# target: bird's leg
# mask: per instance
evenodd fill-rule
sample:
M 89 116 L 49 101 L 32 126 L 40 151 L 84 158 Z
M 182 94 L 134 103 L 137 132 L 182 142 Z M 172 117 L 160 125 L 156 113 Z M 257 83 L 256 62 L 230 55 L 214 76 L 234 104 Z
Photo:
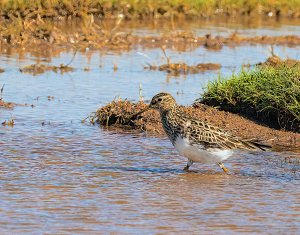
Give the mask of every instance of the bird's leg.
M 227 173 L 228 175 L 229 171 L 224 165 L 222 162 L 217 162 L 218 166 L 226 173 Z
M 183 170 L 186 171 L 188 171 L 189 167 L 193 164 L 193 161 L 189 159 L 188 160 L 187 165 L 185 166 Z

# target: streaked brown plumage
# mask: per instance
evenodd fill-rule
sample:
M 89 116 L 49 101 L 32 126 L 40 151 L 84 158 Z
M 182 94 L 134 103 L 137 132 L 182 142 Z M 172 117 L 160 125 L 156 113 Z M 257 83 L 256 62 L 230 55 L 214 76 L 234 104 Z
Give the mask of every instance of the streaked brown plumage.
M 223 170 L 227 172 L 227 170 L 224 166 L 221 161 L 226 159 L 232 155 L 232 151 L 238 149 L 255 151 L 260 150 L 264 151 L 271 147 L 251 140 L 246 140 L 231 134 L 215 126 L 211 125 L 206 122 L 192 118 L 179 107 L 173 97 L 167 93 L 159 93 L 153 97 L 148 108 L 157 109 L 160 113 L 162 124 L 165 131 L 172 143 L 179 152 L 181 154 L 189 159 L 187 166 L 185 167 L 186 171 L 194 161 L 203 162 L 209 162 L 214 160 L 218 160 L 216 162 Z

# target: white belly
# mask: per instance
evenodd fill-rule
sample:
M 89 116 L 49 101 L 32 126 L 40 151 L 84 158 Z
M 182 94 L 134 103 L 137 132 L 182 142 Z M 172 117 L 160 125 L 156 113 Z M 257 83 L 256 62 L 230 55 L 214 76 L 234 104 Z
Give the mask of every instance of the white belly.
M 200 146 L 191 146 L 186 138 L 182 138 L 178 137 L 176 140 L 174 145 L 177 150 L 179 154 L 195 162 L 210 163 L 222 162 L 224 160 L 228 158 L 233 154 L 233 150 L 228 150 L 212 149 L 206 150 L 199 145 Z

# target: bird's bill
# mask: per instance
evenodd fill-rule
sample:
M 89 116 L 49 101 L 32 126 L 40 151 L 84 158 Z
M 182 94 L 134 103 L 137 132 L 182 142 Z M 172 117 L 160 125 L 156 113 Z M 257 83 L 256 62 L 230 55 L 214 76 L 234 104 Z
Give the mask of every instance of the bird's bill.
M 139 112 L 133 115 L 133 116 L 137 116 L 145 112 L 150 109 L 150 105 L 149 105 L 143 109 Z

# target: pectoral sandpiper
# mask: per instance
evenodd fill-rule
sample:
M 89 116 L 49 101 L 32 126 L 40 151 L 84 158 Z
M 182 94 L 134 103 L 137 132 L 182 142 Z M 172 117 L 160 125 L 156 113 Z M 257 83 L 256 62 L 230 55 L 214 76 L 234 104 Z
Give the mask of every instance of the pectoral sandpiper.
M 244 150 L 256 151 L 257 150 L 266 151 L 270 146 L 255 142 L 256 141 L 246 140 L 231 134 L 219 128 L 202 121 L 191 118 L 188 114 L 183 111 L 170 94 L 166 93 L 159 93 L 152 98 L 150 105 L 136 115 L 140 114 L 151 108 L 158 110 L 160 112 L 161 120 L 164 130 L 172 143 L 179 153 L 181 155 L 188 159 L 187 166 L 183 169 L 187 171 L 194 162 L 211 163 L 215 163 L 222 168 L 225 173 L 229 172 L 222 162 L 231 156 L 235 150 L 239 149 Z

